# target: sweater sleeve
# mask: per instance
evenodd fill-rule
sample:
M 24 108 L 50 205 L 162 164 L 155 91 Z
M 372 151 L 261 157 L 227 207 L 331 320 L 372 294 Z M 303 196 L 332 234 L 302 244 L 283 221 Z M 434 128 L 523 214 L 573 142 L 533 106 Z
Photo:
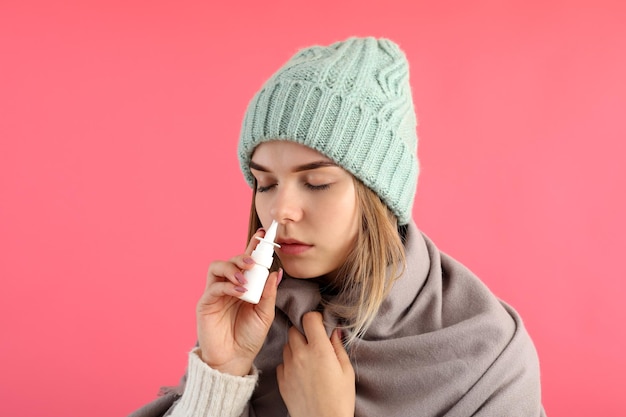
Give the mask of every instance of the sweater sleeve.
M 258 372 L 254 368 L 252 374 L 244 377 L 234 376 L 222 373 L 211 368 L 202 361 L 198 355 L 197 347 L 189 353 L 189 357 L 186 386 L 182 395 L 171 411 L 170 417 L 208 417 L 213 416 L 236 417 L 240 416 L 252 394 L 258 380 Z

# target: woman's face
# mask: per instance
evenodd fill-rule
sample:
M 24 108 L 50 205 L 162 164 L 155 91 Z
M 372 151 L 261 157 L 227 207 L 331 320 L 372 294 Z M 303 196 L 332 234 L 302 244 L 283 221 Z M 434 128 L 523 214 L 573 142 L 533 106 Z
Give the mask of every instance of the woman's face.
M 356 200 L 356 191 L 352 175 L 320 153 L 303 145 L 288 141 L 272 141 L 258 145 L 249 164 L 257 183 L 255 202 L 257 213 L 265 229 L 269 228 L 273 219 L 279 223 L 276 241 L 282 247 L 275 250 L 287 274 L 296 278 L 315 278 L 331 273 L 344 263 L 355 242 L 359 225 L 359 218 Z

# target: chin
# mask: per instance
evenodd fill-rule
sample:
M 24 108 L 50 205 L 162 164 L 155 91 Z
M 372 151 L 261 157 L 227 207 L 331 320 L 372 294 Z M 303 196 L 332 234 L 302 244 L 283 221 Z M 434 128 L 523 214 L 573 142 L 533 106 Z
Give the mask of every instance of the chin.
M 283 266 L 283 268 L 286 274 L 290 277 L 296 279 L 311 279 L 316 278 L 320 275 L 315 275 L 303 273 L 302 271 L 292 271 L 288 269 Z
M 289 277 L 297 279 L 311 279 L 318 278 L 325 275 L 330 271 L 323 270 L 319 268 L 308 267 L 305 265 L 294 265 L 289 262 L 281 262 L 283 270 Z

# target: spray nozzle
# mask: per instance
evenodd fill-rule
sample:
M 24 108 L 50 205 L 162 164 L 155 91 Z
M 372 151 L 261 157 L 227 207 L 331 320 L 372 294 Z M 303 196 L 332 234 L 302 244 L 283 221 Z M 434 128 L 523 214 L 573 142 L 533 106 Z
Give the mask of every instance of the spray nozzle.
M 276 247 L 280 247 L 280 245 L 274 242 L 276 236 L 278 224 L 276 220 L 273 220 L 271 225 L 263 238 L 259 237 L 255 238 L 260 241 L 259 246 L 263 243 L 269 244 L 274 246 Z
M 274 220 L 263 238 L 256 237 L 259 241 L 256 247 L 252 252 L 251 256 L 256 263 L 264 266 L 269 269 L 273 260 L 274 247 L 281 247 L 273 241 L 276 236 L 278 223 Z

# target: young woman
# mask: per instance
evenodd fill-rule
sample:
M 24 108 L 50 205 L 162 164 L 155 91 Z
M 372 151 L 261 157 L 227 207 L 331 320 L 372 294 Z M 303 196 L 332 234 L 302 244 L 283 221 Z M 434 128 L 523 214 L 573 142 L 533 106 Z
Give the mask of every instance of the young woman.
M 317 46 L 301 50 L 264 84 L 248 106 L 239 143 L 239 156 L 243 174 L 253 189 L 249 243 L 245 253 L 210 264 L 206 288 L 197 305 L 197 347 L 190 352 L 187 373 L 180 385 L 133 414 L 137 416 L 313 416 L 543 416 L 537 354 L 517 312 L 496 298 L 469 270 L 437 248 L 410 220 L 418 173 L 416 123 L 405 56 L 396 44 L 386 39 L 352 38 L 326 47 Z M 254 266 L 250 254 L 273 220 L 278 221 L 276 260 L 258 305 L 239 299 L 246 292 L 244 272 Z

